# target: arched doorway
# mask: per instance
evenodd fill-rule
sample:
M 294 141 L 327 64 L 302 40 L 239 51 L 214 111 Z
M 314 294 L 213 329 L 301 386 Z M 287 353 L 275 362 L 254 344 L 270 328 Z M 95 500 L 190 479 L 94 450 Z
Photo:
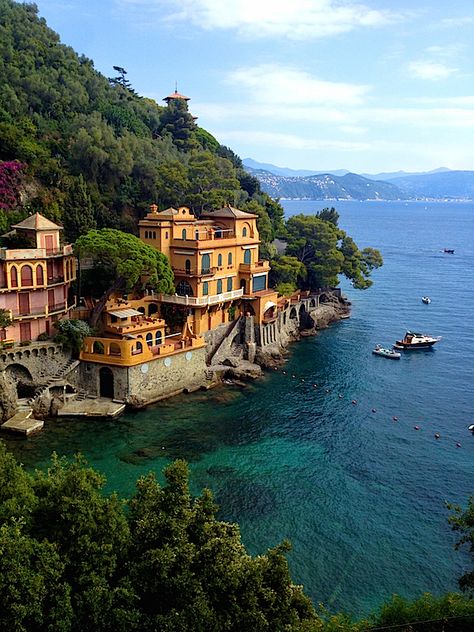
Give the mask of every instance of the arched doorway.
M 240 288 L 242 288 L 243 289 L 243 293 L 246 294 L 246 281 L 245 279 L 241 279 L 240 282 Z
M 101 367 L 100 372 L 99 370 L 100 389 L 99 393 L 101 398 L 102 397 L 113 399 L 114 397 L 114 378 L 112 370 L 108 367 Z

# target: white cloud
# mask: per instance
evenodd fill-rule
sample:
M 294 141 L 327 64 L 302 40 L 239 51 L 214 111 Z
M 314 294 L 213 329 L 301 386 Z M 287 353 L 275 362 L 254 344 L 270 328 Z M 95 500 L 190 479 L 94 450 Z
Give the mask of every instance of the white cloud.
M 245 37 L 260 38 L 282 36 L 297 40 L 322 38 L 348 32 L 360 27 L 376 27 L 391 23 L 399 18 L 390 11 L 373 9 L 363 4 L 349 0 L 165 0 L 116 0 L 120 6 L 128 9 L 136 8 L 149 13 L 155 11 L 162 21 L 179 23 L 186 21 L 206 30 L 234 30 Z
M 438 23 L 439 27 L 450 28 L 464 26 L 474 24 L 474 18 L 471 16 L 460 16 L 458 17 L 441 19 Z
M 251 100 L 263 103 L 292 105 L 303 104 L 307 107 L 316 104 L 343 104 L 347 106 L 361 104 L 365 95 L 370 90 L 368 86 L 362 85 L 324 81 L 315 78 L 308 73 L 294 68 L 269 64 L 263 64 L 258 66 L 242 68 L 232 71 L 226 79 L 226 83 L 248 89 Z
M 413 77 L 428 80 L 437 80 L 446 78 L 458 72 L 457 69 L 438 62 L 420 60 L 411 62 L 408 65 L 408 70 Z
M 228 131 L 217 132 L 216 135 L 222 142 L 236 142 L 243 144 L 259 145 L 263 147 L 276 147 L 280 149 L 323 150 L 356 151 L 367 151 L 371 148 L 369 143 L 355 142 L 340 140 L 313 138 L 306 136 L 302 136 L 294 134 L 259 131 L 228 130 Z

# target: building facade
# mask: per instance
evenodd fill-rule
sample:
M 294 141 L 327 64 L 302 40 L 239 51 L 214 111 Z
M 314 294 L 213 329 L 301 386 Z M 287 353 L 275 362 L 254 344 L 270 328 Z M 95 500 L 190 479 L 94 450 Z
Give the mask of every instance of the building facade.
M 3 236 L 12 242 L 12 247 L 0 247 L 0 308 L 9 312 L 13 321 L 11 326 L 0 330 L 0 341 L 23 342 L 36 339 L 41 333 L 53 334 L 53 323 L 60 318 L 67 317 L 71 309 L 75 308 L 75 300 L 70 294 L 71 283 L 76 279 L 76 262 L 71 245 L 62 245 L 60 239 L 61 226 L 36 213 L 13 227 L 11 231 Z
M 276 292 L 268 289 L 269 262 L 258 258 L 260 241 L 256 223 L 257 216 L 229 206 L 203 213 L 198 220 L 187 207 L 170 208 L 160 212 L 154 204 L 144 219 L 139 222 L 140 238 L 167 256 L 174 273 L 176 291 L 175 295 L 160 295 L 160 302 L 182 308 L 187 311 L 188 322 L 195 334 L 200 334 L 232 321 L 243 311 L 261 315 L 260 302 L 263 306 L 271 302 L 276 305 Z

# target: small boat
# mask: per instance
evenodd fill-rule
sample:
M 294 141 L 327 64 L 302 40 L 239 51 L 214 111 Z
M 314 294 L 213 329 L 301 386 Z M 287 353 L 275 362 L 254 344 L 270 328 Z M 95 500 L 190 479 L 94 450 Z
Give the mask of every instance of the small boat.
M 431 303 L 431 299 L 427 296 L 423 296 L 421 300 L 422 300 L 422 302 L 426 304 L 430 304 Z
M 411 350 L 412 349 L 422 349 L 431 348 L 435 344 L 441 340 L 441 337 L 433 337 L 428 335 L 407 331 L 403 339 L 399 340 L 393 345 L 395 349 Z
M 388 349 L 383 347 L 379 344 L 378 343 L 372 352 L 372 353 L 376 355 L 393 359 L 400 359 L 401 355 L 399 352 L 395 351 L 392 349 Z
M 454 254 L 455 250 L 453 249 L 448 248 L 444 248 L 443 251 L 445 253 L 450 254 Z

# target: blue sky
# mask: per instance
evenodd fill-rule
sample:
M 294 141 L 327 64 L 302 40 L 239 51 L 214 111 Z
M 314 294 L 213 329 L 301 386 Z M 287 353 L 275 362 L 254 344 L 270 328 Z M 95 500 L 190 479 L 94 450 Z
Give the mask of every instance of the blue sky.
M 114 76 L 113 65 L 125 67 L 129 79 L 138 93 L 159 101 L 174 90 L 176 80 L 179 91 L 191 98 L 189 105 L 199 124 L 242 157 L 283 166 L 319 170 L 346 168 L 355 172 L 424 171 L 442 167 L 474 170 L 474 6 L 472 0 L 363 0 L 356 2 L 341 0 L 37 0 L 39 11 L 64 42 L 93 60 L 97 69 L 107 76 Z

